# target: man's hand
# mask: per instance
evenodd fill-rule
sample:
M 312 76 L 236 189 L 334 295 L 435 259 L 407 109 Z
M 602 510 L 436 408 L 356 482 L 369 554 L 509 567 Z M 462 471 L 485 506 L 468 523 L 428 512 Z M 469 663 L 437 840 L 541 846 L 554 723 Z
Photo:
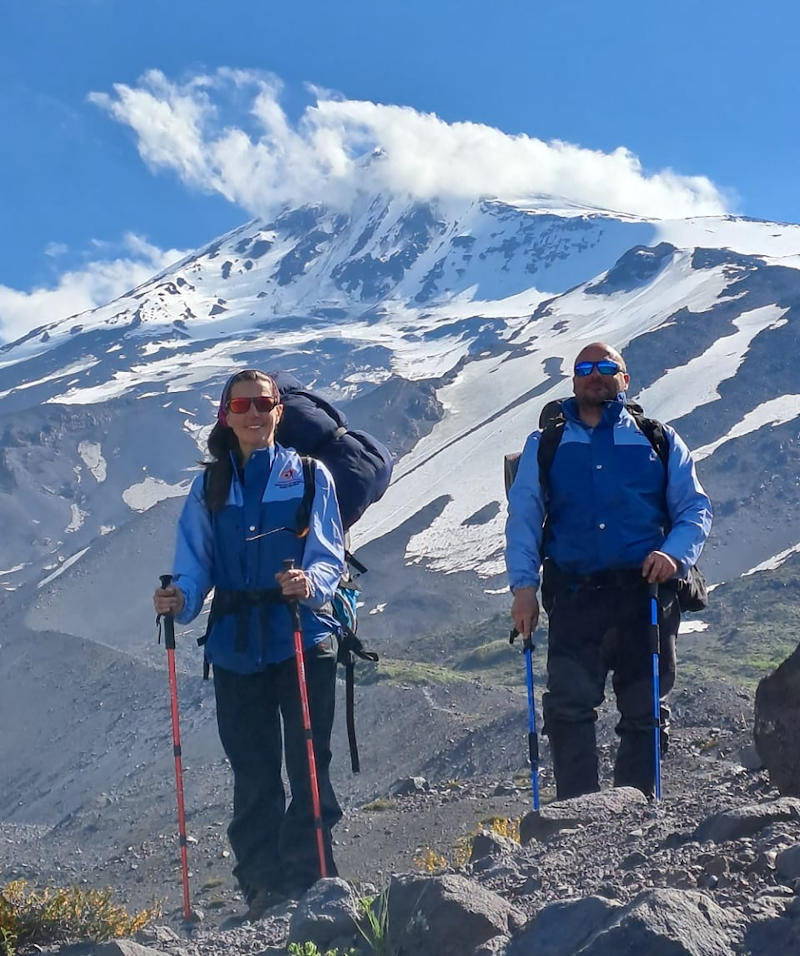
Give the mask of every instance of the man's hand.
M 648 554 L 643 563 L 642 570 L 642 576 L 650 583 L 664 583 L 679 574 L 679 564 L 673 557 L 659 550 L 654 550 Z
M 515 590 L 511 611 L 511 616 L 515 627 L 522 637 L 528 637 L 536 627 L 539 619 L 539 607 L 535 587 L 520 587 Z

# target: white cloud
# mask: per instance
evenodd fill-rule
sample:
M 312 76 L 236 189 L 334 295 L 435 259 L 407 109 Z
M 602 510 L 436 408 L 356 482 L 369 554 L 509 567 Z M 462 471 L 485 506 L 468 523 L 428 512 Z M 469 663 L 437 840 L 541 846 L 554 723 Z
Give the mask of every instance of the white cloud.
M 80 268 L 63 273 L 52 287 L 24 291 L 0 285 L 0 341 L 15 340 L 35 328 L 105 304 L 148 279 L 186 254 L 178 249 L 162 250 L 135 234 L 127 233 L 119 244 L 94 241 L 95 257 L 99 251 L 103 256 L 87 262 Z
M 622 146 L 607 154 L 560 141 L 548 142 L 470 122 L 451 123 L 407 107 L 344 99 L 312 87 L 314 101 L 294 123 L 279 103 L 280 81 L 262 72 L 225 69 L 175 84 L 155 69 L 146 73 L 135 87 L 115 83 L 112 93 L 91 93 L 89 99 L 136 133 L 139 153 L 152 170 L 172 170 L 189 186 L 220 194 L 254 214 L 263 216 L 280 204 L 322 200 L 347 207 L 359 191 L 389 190 L 421 198 L 493 196 L 518 199 L 543 193 L 619 211 L 662 218 L 720 214 L 728 211 L 729 199 L 705 176 L 683 176 L 669 169 L 647 174 L 636 156 Z

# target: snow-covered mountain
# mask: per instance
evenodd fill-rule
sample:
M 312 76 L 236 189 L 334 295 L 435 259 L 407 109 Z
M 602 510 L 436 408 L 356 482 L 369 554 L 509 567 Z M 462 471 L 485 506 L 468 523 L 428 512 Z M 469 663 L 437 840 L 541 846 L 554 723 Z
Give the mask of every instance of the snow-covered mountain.
M 271 222 L 252 220 L 102 309 L 44 325 L 16 342 L 0 346 L 0 505 L 5 533 L 0 541 L 0 586 L 11 592 L 26 584 L 40 586 L 31 622 L 45 628 L 69 618 L 81 588 L 102 587 L 119 609 L 134 581 L 123 566 L 133 553 L 144 556 L 149 581 L 168 559 L 178 501 L 195 471 L 224 379 L 239 365 L 287 369 L 348 407 L 354 422 L 386 438 L 399 456 L 393 486 L 355 529 L 354 540 L 372 568 L 367 606 L 379 631 L 416 627 L 445 608 L 464 618 L 499 605 L 502 587 L 503 452 L 521 447 L 545 400 L 568 394 L 571 362 L 581 345 L 600 337 L 625 351 L 633 390 L 650 414 L 673 422 L 695 450 L 718 515 L 703 565 L 716 581 L 747 570 L 800 543 L 800 377 L 795 366 L 800 326 L 800 227 L 728 217 L 672 221 L 647 220 L 546 198 L 515 205 L 494 201 L 421 203 L 367 196 L 348 215 L 319 205 L 285 210 Z M 142 512 L 157 505 L 159 540 Z

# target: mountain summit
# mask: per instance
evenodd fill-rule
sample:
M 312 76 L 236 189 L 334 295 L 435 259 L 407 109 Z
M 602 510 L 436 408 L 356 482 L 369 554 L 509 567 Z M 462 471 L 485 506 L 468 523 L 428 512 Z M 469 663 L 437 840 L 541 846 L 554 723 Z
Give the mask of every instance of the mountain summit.
M 110 568 L 118 532 L 159 501 L 184 494 L 203 447 L 222 383 L 237 365 L 285 369 L 344 404 L 354 421 L 388 439 L 399 458 L 393 486 L 356 529 L 355 545 L 366 548 L 374 567 L 373 586 L 385 608 L 378 628 L 388 627 L 409 587 L 431 602 L 429 612 L 453 604 L 453 593 L 469 593 L 469 607 L 493 605 L 502 586 L 502 453 L 520 448 L 544 401 L 570 393 L 570 362 L 583 343 L 602 337 L 624 351 L 633 378 L 631 392 L 652 415 L 674 422 L 695 451 L 718 513 L 714 535 L 703 561 L 709 576 L 717 580 L 741 573 L 798 544 L 800 532 L 796 487 L 800 390 L 788 356 L 797 352 L 800 281 L 800 227 L 728 217 L 670 221 L 646 220 L 545 197 L 517 205 L 493 200 L 420 202 L 364 195 L 347 214 L 319 204 L 283 210 L 269 221 L 250 221 L 103 308 L 41 326 L 17 341 L 0 346 L 0 413 L 3 417 L 0 495 L 5 521 L 0 581 L 8 592 L 29 581 L 46 587 L 75 560 L 87 567 L 103 552 L 103 567 Z M 440 589 L 439 573 L 453 584 Z

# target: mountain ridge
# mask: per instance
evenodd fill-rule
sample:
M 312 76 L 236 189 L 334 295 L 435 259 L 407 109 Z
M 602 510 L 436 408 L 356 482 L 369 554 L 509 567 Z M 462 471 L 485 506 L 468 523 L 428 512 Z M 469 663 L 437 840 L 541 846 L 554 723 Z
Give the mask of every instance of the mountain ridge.
M 102 309 L 46 325 L 6 347 L 0 370 L 0 504 L 11 519 L 5 548 L 0 543 L 0 586 L 9 589 L 53 576 L 65 562 L 164 498 L 183 494 L 204 448 L 221 385 L 235 365 L 285 368 L 345 407 L 357 424 L 371 428 L 399 455 L 393 486 L 355 529 L 354 544 L 377 555 L 398 545 L 404 570 L 394 599 L 392 581 L 374 581 L 390 616 L 424 571 L 462 582 L 488 614 L 502 589 L 502 452 L 520 448 L 546 400 L 569 393 L 570 361 L 582 343 L 600 337 L 611 339 L 627 358 L 633 381 L 632 394 L 644 400 L 648 413 L 672 421 L 704 458 L 700 472 L 712 475 L 711 493 L 726 503 L 723 525 L 755 497 L 756 539 L 717 562 L 713 539 L 707 557 L 712 580 L 741 572 L 800 541 L 800 517 L 793 513 L 781 529 L 764 517 L 769 505 L 752 455 L 733 494 L 727 462 L 735 448 L 758 444 L 763 461 L 776 460 L 784 496 L 797 458 L 797 399 L 785 358 L 797 344 L 800 270 L 782 262 L 800 261 L 800 229 L 728 216 L 670 222 L 650 221 L 540 198 L 534 208 L 491 200 L 422 203 L 368 196 L 350 215 L 315 204 L 244 223 Z M 415 517 L 439 501 L 427 528 Z M 497 299 L 481 298 L 489 288 L 514 294 Z

